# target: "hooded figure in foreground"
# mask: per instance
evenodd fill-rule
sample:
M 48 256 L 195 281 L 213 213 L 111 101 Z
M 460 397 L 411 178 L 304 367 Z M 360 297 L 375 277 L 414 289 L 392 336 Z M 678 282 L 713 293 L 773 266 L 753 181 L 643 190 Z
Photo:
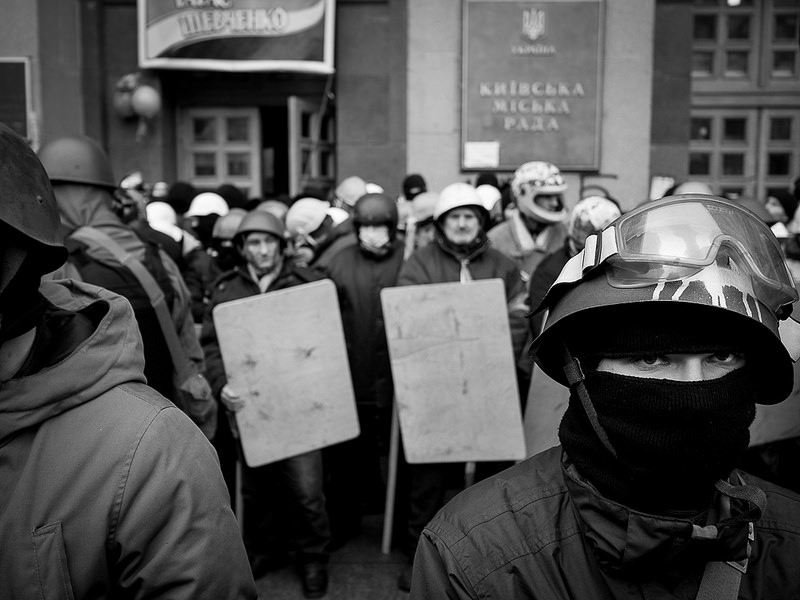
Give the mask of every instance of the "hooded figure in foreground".
M 796 322 L 787 319 L 797 295 L 776 237 L 755 214 L 719 197 L 691 193 L 642 205 L 587 239 L 585 249 L 568 262 L 541 305 L 550 313 L 532 349 L 538 366 L 572 391 L 559 433 L 561 443 L 462 493 L 441 511 L 424 531 L 414 560 L 412 598 L 783 598 L 800 596 L 800 575 L 794 566 L 800 553 L 800 496 L 734 469 L 747 447 L 756 404 L 774 404 L 786 399 L 793 387 L 792 356 L 780 333 L 796 336 Z
M 186 415 L 145 383 L 142 342 L 130 303 L 124 298 L 100 288 L 69 280 L 40 282 L 42 276 L 57 269 L 68 257 L 61 240 L 56 202 L 45 170 L 25 141 L 0 124 L 0 407 L 0 573 L 0 598 L 121 598 L 222 599 L 256 598 L 257 593 L 213 447 Z

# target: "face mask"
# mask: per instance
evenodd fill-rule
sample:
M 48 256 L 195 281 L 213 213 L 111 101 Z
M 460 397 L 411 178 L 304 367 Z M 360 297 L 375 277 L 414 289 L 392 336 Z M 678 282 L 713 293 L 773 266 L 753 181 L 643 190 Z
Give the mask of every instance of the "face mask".
M 358 237 L 361 247 L 370 252 L 377 254 L 384 253 L 390 242 L 389 229 L 387 225 L 380 226 L 360 227 L 358 231 Z
M 562 421 L 559 433 L 563 447 L 580 472 L 610 498 L 641 510 L 650 511 L 703 509 L 713 493 L 715 481 L 727 477 L 748 446 L 750 424 L 755 416 L 755 392 L 752 375 L 743 366 L 722 377 L 705 381 L 678 381 L 634 377 L 604 372 L 590 372 L 586 379 L 586 386 L 599 420 L 617 454 L 616 459 L 604 448 L 590 424 L 576 395 L 572 394 L 567 412 Z

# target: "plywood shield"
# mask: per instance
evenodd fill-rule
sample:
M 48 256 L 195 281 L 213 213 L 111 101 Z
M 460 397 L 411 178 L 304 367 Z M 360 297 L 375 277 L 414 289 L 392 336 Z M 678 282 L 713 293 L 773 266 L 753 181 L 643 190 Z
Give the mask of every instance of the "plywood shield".
M 335 285 L 329 279 L 221 304 L 214 308 L 213 316 L 229 386 L 249 401 L 236 415 L 245 461 L 250 466 L 258 466 L 351 439 L 360 434 Z
M 755 420 L 750 428 L 750 445 L 758 445 L 800 436 L 800 363 L 794 363 L 794 386 L 791 394 L 787 399 L 776 405 L 757 405 L 757 412 Z
M 524 420 L 525 435 L 527 456 L 532 456 L 549 448 L 559 444 L 558 433 L 558 427 L 567 407 L 570 393 L 568 389 L 545 374 L 538 366 L 534 367 L 527 399 Z
M 500 279 L 460 283 L 418 285 L 383 289 L 381 297 L 394 380 L 397 407 L 406 459 L 410 463 L 485 461 L 523 459 L 525 452 L 520 408 L 504 287 Z

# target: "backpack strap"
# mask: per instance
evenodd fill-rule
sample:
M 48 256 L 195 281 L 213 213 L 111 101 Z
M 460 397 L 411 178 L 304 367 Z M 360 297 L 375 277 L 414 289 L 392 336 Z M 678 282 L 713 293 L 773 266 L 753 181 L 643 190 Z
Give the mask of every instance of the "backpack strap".
M 123 248 L 109 236 L 100 230 L 86 226 L 78 229 L 72 233 L 71 237 L 90 246 L 101 246 L 113 255 L 120 263 L 131 271 L 147 294 L 156 315 L 171 357 L 178 381 L 184 381 L 195 374 L 195 370 L 192 366 L 181 344 L 169 311 L 166 305 L 164 293 L 154 278 L 141 262 L 134 256 Z

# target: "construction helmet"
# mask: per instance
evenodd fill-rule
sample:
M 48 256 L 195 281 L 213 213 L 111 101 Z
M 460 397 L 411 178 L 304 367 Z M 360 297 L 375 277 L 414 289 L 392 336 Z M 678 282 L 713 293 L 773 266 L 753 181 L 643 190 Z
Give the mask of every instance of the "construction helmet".
M 244 209 L 238 208 L 232 208 L 227 214 L 222 216 L 216 220 L 212 229 L 212 238 L 216 240 L 232 240 L 243 220 L 248 213 Z
M 488 218 L 488 213 L 480 196 L 475 188 L 471 184 L 460 182 L 456 182 L 445 187 L 440 193 L 434 212 L 434 218 L 437 222 L 448 212 L 456 208 L 469 207 L 477 208 L 482 219 Z
M 350 176 L 341 181 L 335 190 L 335 195 L 338 201 L 349 207 L 353 207 L 358 199 L 362 196 L 367 193 L 367 184 L 363 179 L 357 176 Z
M 39 157 L 50 178 L 51 182 L 56 183 L 60 182 L 86 184 L 112 189 L 116 188 L 117 184 L 114 178 L 109 158 L 97 142 L 87 137 L 64 137 L 51 142 L 43 147 L 39 152 Z
M 538 309 L 548 311 L 542 333 L 533 341 L 532 354 L 544 372 L 564 385 L 571 384 L 565 365 L 571 365 L 573 357 L 581 354 L 581 347 L 616 335 L 617 330 L 630 330 L 629 339 L 653 337 L 653 330 L 669 330 L 683 323 L 722 323 L 747 353 L 747 364 L 759 377 L 757 402 L 768 405 L 783 401 L 793 389 L 793 364 L 800 356 L 800 323 L 789 317 L 799 297 L 778 241 L 767 225 L 751 211 L 723 198 L 698 193 L 664 198 L 643 204 L 587 238 L 585 248 L 568 261 Z
M 369 193 L 359 198 L 354 207 L 353 216 L 353 224 L 357 227 L 368 225 L 385 225 L 389 226 L 390 232 L 396 230 L 398 223 L 398 210 L 394 199 L 383 193 Z
M 36 155 L 25 140 L 8 127 L 0 123 L 0 186 L 2 197 L 0 204 L 0 221 L 30 241 L 40 257 L 35 263 L 41 270 L 41 274 L 49 273 L 61 266 L 66 259 L 67 253 L 62 243 L 63 236 L 60 227 L 60 220 L 56 202 L 48 175 Z
M 234 236 L 234 243 L 239 246 L 242 245 L 244 238 L 248 233 L 258 232 L 270 234 L 278 238 L 282 245 L 286 243 L 285 229 L 281 220 L 273 214 L 259 210 L 252 210 L 245 215 L 238 227 Z
M 571 211 L 568 227 L 568 235 L 577 250 L 582 249 L 586 238 L 595 231 L 601 230 L 622 214 L 617 203 L 605 197 L 599 196 L 590 196 L 579 201 Z
M 188 210 L 185 214 L 186 217 L 194 217 L 207 216 L 213 214 L 223 216 L 228 213 L 230 209 L 224 198 L 220 195 L 214 192 L 203 192 L 193 198 Z
M 429 220 L 433 220 L 436 206 L 439 198 L 439 194 L 431 191 L 426 191 L 418 194 L 410 201 L 411 207 L 411 215 L 417 224 L 423 224 Z
M 563 202 L 558 210 L 548 210 L 538 205 L 535 200 L 538 195 L 559 195 L 566 191 L 567 187 L 560 170 L 553 164 L 543 161 L 532 161 L 522 165 L 515 171 L 511 184 L 512 192 L 518 209 L 525 215 L 541 223 L 549 224 L 563 221 L 568 214 Z
M 328 213 L 330 206 L 328 202 L 314 198 L 307 197 L 298 199 L 290 206 L 285 218 L 287 230 L 291 236 L 303 235 L 304 236 L 309 235 L 316 231 L 322 224 Z

